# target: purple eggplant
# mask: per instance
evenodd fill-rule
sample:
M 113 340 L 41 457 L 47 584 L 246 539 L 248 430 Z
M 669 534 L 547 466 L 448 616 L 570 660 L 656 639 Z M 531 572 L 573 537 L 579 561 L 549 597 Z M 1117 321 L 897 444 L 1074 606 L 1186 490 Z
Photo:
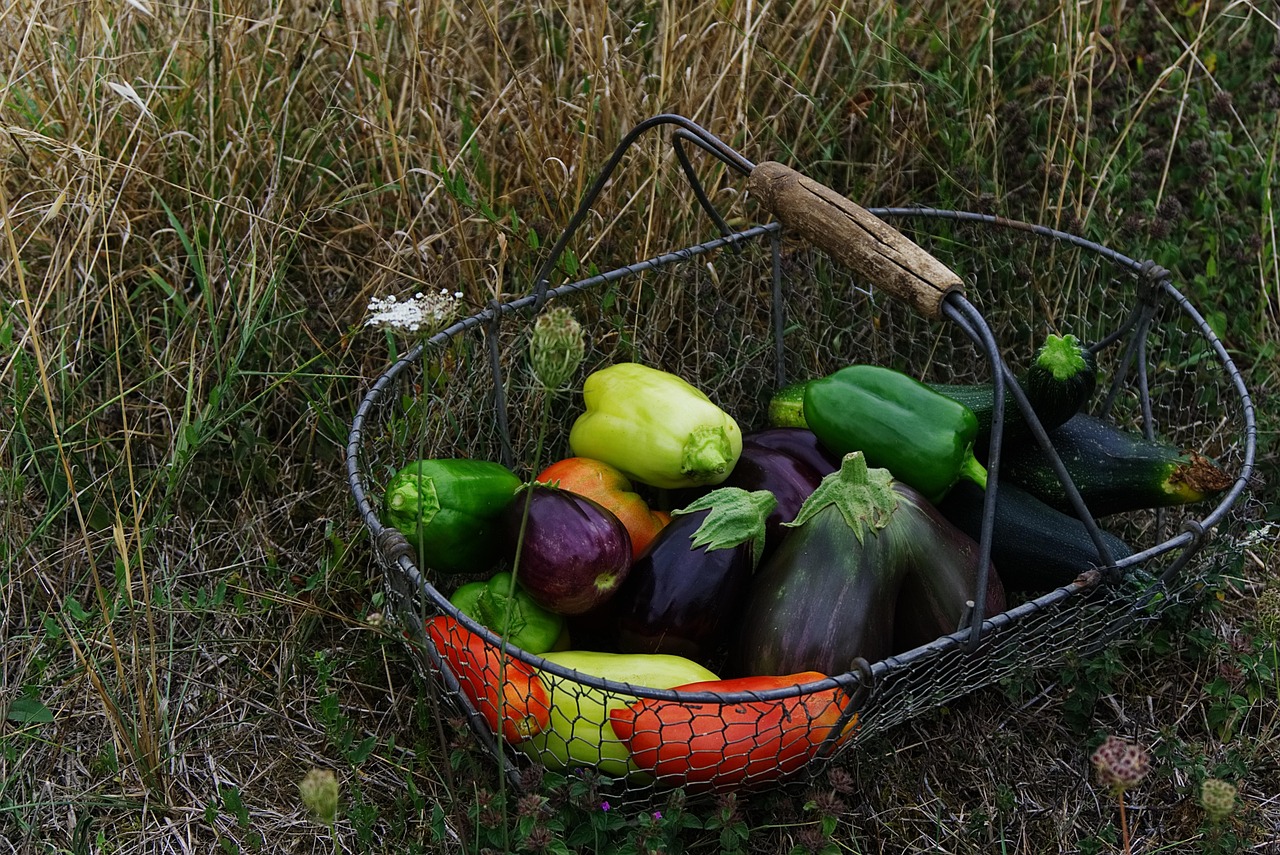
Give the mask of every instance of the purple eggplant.
M 504 530 L 517 546 L 517 577 L 524 590 L 542 607 L 563 615 L 582 614 L 598 606 L 614 594 L 625 579 L 631 564 L 631 542 L 625 526 L 613 513 L 591 499 L 547 485 L 536 483 L 528 486 L 503 513 Z M 527 503 L 528 509 L 522 543 L 520 537 Z
M 790 526 L 792 531 L 754 577 L 738 647 L 738 671 L 747 675 L 781 675 L 809 670 L 830 674 L 847 672 L 856 656 L 875 662 L 895 651 L 896 621 L 905 620 L 908 633 L 931 625 L 911 612 L 901 619 L 896 604 L 907 580 L 925 574 L 930 600 L 916 608 L 948 610 L 947 594 L 955 594 L 954 579 L 973 579 L 976 550 L 956 548 L 969 539 L 944 520 L 918 492 L 894 480 L 886 469 L 868 469 L 860 452 L 846 456 L 840 470 L 826 477 Z
M 749 492 L 733 487 L 717 489 L 686 508 L 673 512 L 673 518 L 636 561 L 617 596 L 606 607 L 615 619 L 619 650 L 624 652 L 676 654 L 704 664 L 711 663 L 719 649 L 731 641 L 765 537 L 765 520 L 776 503 L 772 495 L 765 491 Z
M 910 650 L 958 630 L 976 596 L 979 546 L 976 541 L 953 524 L 922 498 L 917 507 L 926 535 L 914 544 L 918 550 L 905 577 L 897 600 L 895 622 L 895 653 Z M 1007 606 L 1002 579 L 989 561 L 986 594 L 983 616 L 989 617 L 1003 612 Z
M 749 491 L 769 491 L 776 499 L 776 505 L 766 521 L 765 555 L 771 553 L 787 534 L 784 525 L 794 519 L 800 508 L 821 482 L 823 476 L 803 461 L 781 451 L 744 442 L 741 454 L 731 473 L 721 485 L 736 487 Z
M 748 444 L 784 453 L 810 466 L 821 478 L 840 468 L 840 458 L 828 451 L 820 444 L 816 435 L 809 429 L 792 427 L 782 427 L 760 430 L 744 435 L 743 439 L 744 449 Z

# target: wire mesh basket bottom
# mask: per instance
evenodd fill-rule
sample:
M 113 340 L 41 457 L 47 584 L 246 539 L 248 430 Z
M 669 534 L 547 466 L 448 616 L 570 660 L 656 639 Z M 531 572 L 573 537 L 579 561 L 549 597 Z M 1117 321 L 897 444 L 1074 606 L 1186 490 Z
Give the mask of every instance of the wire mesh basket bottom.
M 461 580 L 423 577 L 410 553 L 380 552 L 392 604 L 426 672 L 469 720 L 481 742 L 514 771 L 531 762 L 569 771 L 594 766 L 624 794 L 651 793 L 656 783 L 748 788 L 815 771 L 873 734 L 982 687 L 1053 665 L 1129 635 L 1196 591 L 1206 572 L 1226 557 L 1230 538 L 1202 533 L 1210 508 L 1194 506 L 1108 517 L 1107 528 L 1126 539 L 1144 559 L 1124 574 L 1089 574 L 1067 587 L 1015 597 L 1009 610 L 986 619 L 980 642 L 971 650 L 962 631 L 840 676 L 779 706 L 785 722 L 753 715 L 749 697 L 685 699 L 691 714 L 675 724 L 659 715 L 654 743 L 674 743 L 719 728 L 703 753 L 707 766 L 690 765 L 666 776 L 640 770 L 601 713 L 673 699 L 662 687 L 603 686 L 563 669 L 541 669 L 548 704 L 562 719 L 547 724 L 554 734 L 513 748 L 494 733 L 493 719 L 465 698 L 459 680 L 423 632 L 424 621 L 449 611 L 445 598 Z M 747 430 L 764 426 L 770 393 L 788 380 L 815 377 L 856 361 L 886 365 L 930 382 L 981 382 L 991 375 L 983 355 L 953 326 L 925 320 L 857 280 L 808 246 L 784 242 L 775 226 L 758 228 L 563 286 L 552 291 L 552 304 L 571 307 L 585 329 L 588 348 L 576 382 L 605 365 L 633 360 L 676 373 L 707 393 Z M 920 226 L 911 237 L 959 273 L 1017 374 L 1048 332 L 1071 333 L 1088 342 L 1114 341 L 1097 355 L 1111 421 L 1140 431 L 1146 411 L 1162 438 L 1212 457 L 1233 475 L 1248 469 L 1248 401 L 1235 370 L 1202 321 L 1169 284 L 1144 277 L 1130 259 L 1067 239 L 941 212 L 885 211 L 897 227 Z M 415 458 L 465 457 L 504 461 L 525 479 L 550 462 L 570 455 L 567 430 L 582 406 L 577 391 L 546 395 L 531 381 L 525 357 L 534 301 L 525 298 L 454 325 L 387 370 L 362 404 L 348 449 L 358 504 L 375 539 L 381 536 L 379 489 L 397 469 Z M 1144 311 L 1154 318 L 1139 337 L 1123 332 Z M 510 662 L 533 669 L 543 662 L 513 649 Z M 749 715 L 737 721 L 728 710 L 745 702 Z M 844 710 L 834 719 L 824 698 Z

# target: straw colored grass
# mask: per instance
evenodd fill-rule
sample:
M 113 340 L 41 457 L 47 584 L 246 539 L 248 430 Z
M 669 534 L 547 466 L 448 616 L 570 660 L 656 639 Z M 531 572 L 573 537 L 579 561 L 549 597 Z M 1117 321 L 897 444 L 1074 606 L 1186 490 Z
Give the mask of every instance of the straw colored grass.
M 13 0 L 0 9 L 0 852 L 330 851 L 328 831 L 302 811 L 296 785 L 311 766 L 337 769 L 345 795 L 336 833 L 341 850 L 454 852 L 476 792 L 491 785 L 465 736 L 440 720 L 395 636 L 377 626 L 379 579 L 346 490 L 341 457 L 353 408 L 388 354 L 360 322 L 369 297 L 446 288 L 471 307 L 528 290 L 542 257 L 618 140 L 641 120 L 663 111 L 689 116 L 756 160 L 783 159 L 863 202 L 985 209 L 1119 241 L 1173 264 L 1248 366 L 1264 422 L 1260 461 L 1275 473 L 1275 341 L 1280 267 L 1273 199 L 1280 93 L 1276 9 L 1262 2 L 1175 4 L 667 0 L 660 3 L 189 3 Z M 1105 851 L 1114 805 L 1088 785 L 1086 741 L 1112 728 L 1170 747 L 1168 773 L 1133 810 L 1146 851 L 1197 851 L 1204 844 L 1186 792 L 1213 764 L 1238 764 L 1250 850 L 1262 852 L 1280 835 L 1274 693 L 1249 695 L 1230 734 L 1206 721 L 1215 701 L 1204 694 L 1260 586 L 1275 579 L 1275 553 L 1262 551 L 1222 611 L 1199 619 L 1196 632 L 1223 642 L 1187 666 L 1185 639 L 1117 665 L 1083 732 L 1067 725 L 1074 690 L 1054 674 L 1012 698 L 996 688 L 912 725 L 854 766 L 858 795 L 845 796 L 836 835 L 842 851 Z M 655 139 L 627 157 L 575 245 L 578 262 L 604 269 L 706 236 L 692 194 L 676 179 L 670 149 Z M 787 851 L 809 816 L 795 803 L 777 815 L 748 812 L 754 851 Z M 737 218 L 753 214 L 724 170 L 699 161 L 708 190 Z M 690 850 L 717 851 L 710 831 Z

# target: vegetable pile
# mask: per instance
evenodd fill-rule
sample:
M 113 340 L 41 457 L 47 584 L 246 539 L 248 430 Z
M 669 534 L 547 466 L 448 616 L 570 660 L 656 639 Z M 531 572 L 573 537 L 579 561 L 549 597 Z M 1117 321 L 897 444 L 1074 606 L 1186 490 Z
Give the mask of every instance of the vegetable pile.
M 927 384 L 883 366 L 855 365 L 777 390 L 768 410 L 770 424 L 744 435 L 733 417 L 685 379 L 649 366 L 622 362 L 591 373 L 582 387 L 583 409 L 567 437 L 572 456 L 552 463 L 528 481 L 490 460 L 414 460 L 387 483 L 383 518 L 416 546 L 420 565 L 447 589 L 456 614 L 431 618 L 425 629 L 452 682 L 495 735 L 552 769 L 593 767 L 604 774 L 697 787 L 734 788 L 772 782 L 850 737 L 858 725 L 849 694 L 830 677 L 934 641 L 963 627 L 985 574 L 984 615 L 1005 610 L 1007 590 L 1035 596 L 1135 553 L 1111 532 L 1094 539 L 1020 409 L 1007 403 L 988 566 L 979 565 L 994 395 L 988 385 Z M 1230 486 L 1231 478 L 1208 457 L 1120 429 L 1085 412 L 1098 380 L 1093 354 L 1073 336 L 1050 336 L 1019 384 L 1090 514 L 1096 517 L 1203 500 Z M 514 647 L 587 678 L 690 693 L 692 700 L 644 699 L 557 676 L 510 655 Z M 751 702 L 725 704 L 714 697 L 750 692 Z

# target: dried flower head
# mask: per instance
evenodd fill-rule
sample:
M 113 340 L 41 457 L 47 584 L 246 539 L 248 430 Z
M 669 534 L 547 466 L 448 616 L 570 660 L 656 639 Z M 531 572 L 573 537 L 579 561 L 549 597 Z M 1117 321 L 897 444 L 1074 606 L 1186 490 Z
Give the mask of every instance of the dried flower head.
M 1208 107 L 1209 115 L 1214 118 L 1223 119 L 1230 118 L 1233 114 L 1233 99 L 1231 93 L 1224 90 L 1215 93 L 1210 100 Z
M 521 790 L 528 792 L 538 791 L 541 787 L 544 776 L 544 767 L 541 765 L 531 765 L 520 771 L 519 780 Z
M 1237 788 L 1229 782 L 1214 778 L 1207 778 L 1201 786 L 1200 799 L 1201 803 L 1210 821 L 1215 823 L 1220 822 L 1229 816 L 1234 811 Z
M 1255 605 L 1255 622 L 1259 630 L 1275 640 L 1280 640 L 1280 588 L 1274 587 L 1269 587 L 1260 594 Z
M 462 292 L 450 292 L 442 288 L 438 293 L 425 294 L 419 291 L 411 298 L 400 300 L 393 295 L 382 298 L 371 298 L 367 310 L 369 315 L 365 322 L 365 326 L 373 326 L 389 330 L 416 333 L 431 333 L 437 330 L 456 313 L 458 301 L 463 297 Z
M 550 847 L 555 841 L 554 833 L 545 825 L 535 825 L 530 831 L 525 843 L 531 851 L 543 851 Z
M 834 792 L 846 795 L 852 795 L 856 789 L 856 781 L 853 775 L 842 767 L 836 766 L 832 766 L 828 771 L 828 781 L 831 788 Z
M 312 768 L 299 784 L 299 793 L 305 807 L 322 823 L 332 826 L 336 819 L 339 796 L 339 787 L 334 771 Z
M 535 817 L 539 815 L 545 802 L 545 798 L 539 794 L 535 793 L 528 793 L 520 798 L 517 804 L 517 816 L 522 818 L 531 817 Z
M 539 316 L 534 325 L 529 348 L 529 353 L 533 372 L 546 390 L 555 390 L 564 387 L 572 377 L 585 355 L 585 342 L 581 326 L 568 308 L 554 308 Z
M 1096 772 L 1099 783 L 1110 788 L 1114 792 L 1122 792 L 1141 783 L 1149 769 L 1149 756 L 1146 750 L 1138 745 L 1129 743 L 1113 735 L 1109 735 L 1106 740 L 1093 754 L 1091 760 Z

